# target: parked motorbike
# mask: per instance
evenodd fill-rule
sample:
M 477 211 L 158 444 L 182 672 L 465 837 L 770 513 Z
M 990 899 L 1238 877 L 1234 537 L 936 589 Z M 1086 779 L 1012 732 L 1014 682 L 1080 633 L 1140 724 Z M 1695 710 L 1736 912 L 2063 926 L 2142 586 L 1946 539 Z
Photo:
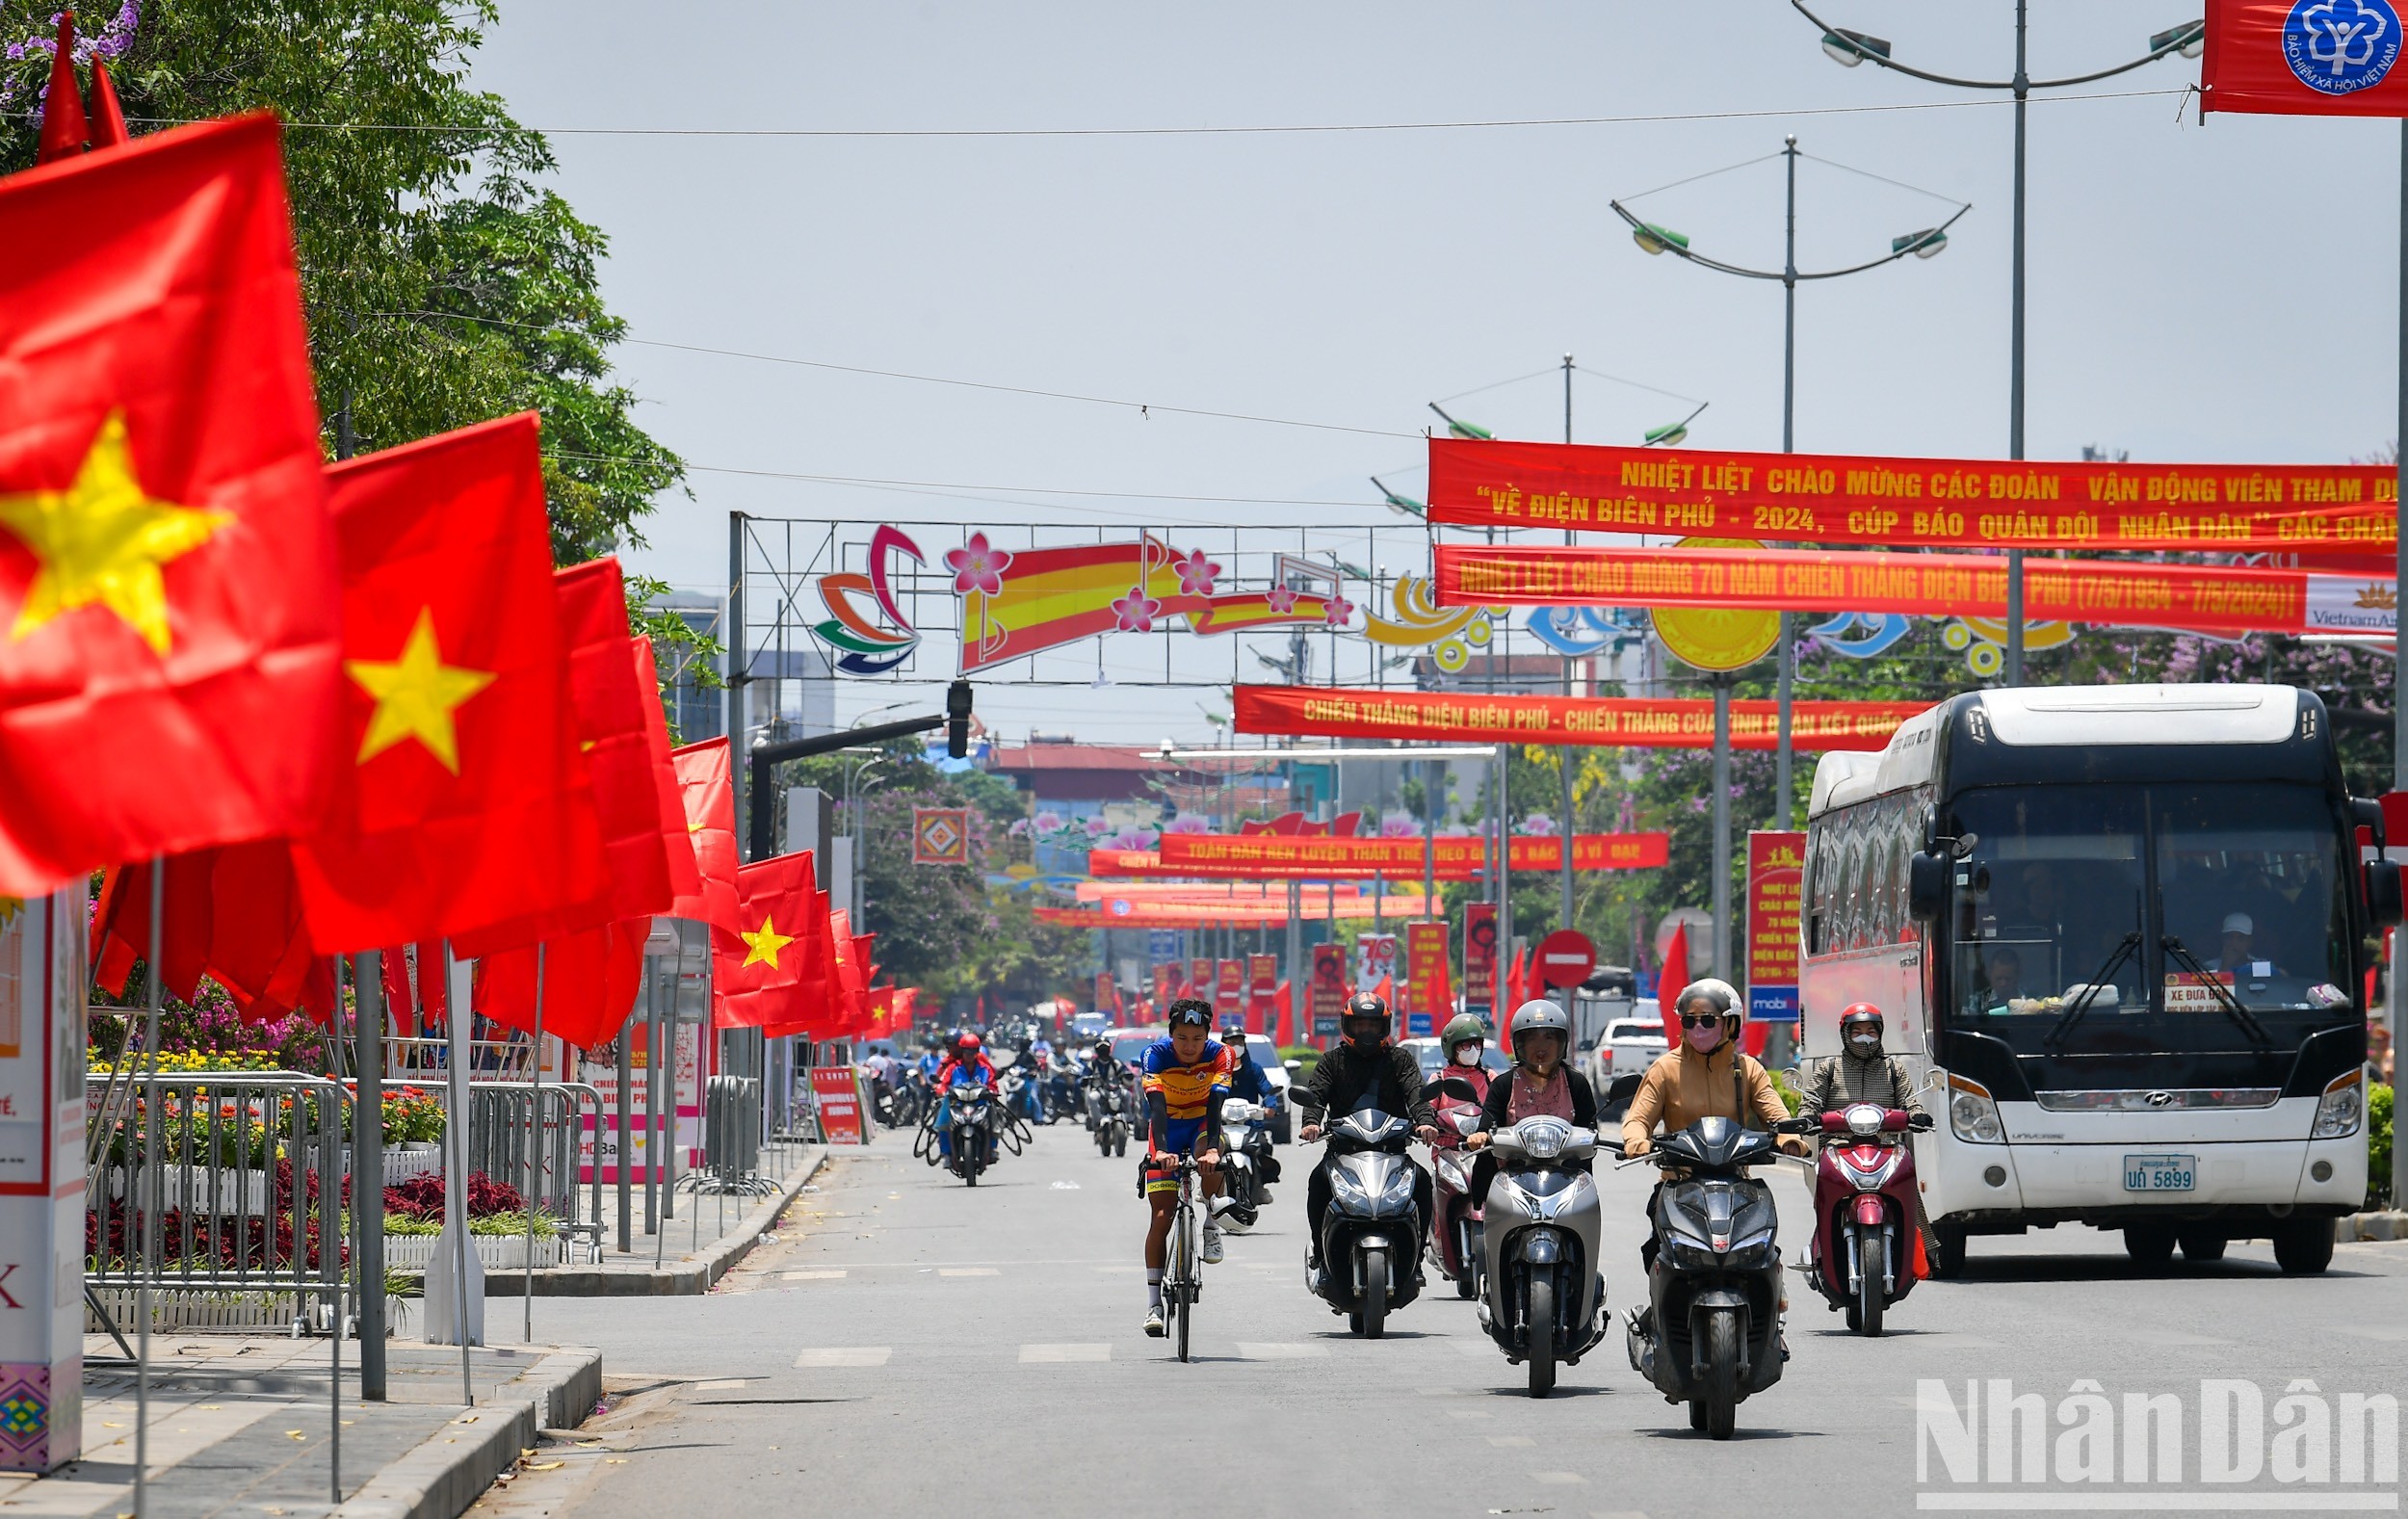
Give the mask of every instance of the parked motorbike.
M 1848 1329 L 1870 1337 L 1881 1334 L 1885 1307 L 1905 1297 L 1916 1280 L 1917 1184 L 1912 1152 L 1902 1136 L 1931 1128 L 1931 1117 L 1866 1103 L 1823 1113 L 1818 1120 L 1793 1120 L 1806 1132 L 1819 1134 L 1823 1140 L 1814 1186 L 1814 1229 L 1809 1247 L 1810 1279 L 1835 1311 L 1845 1309 Z
M 949 1090 L 950 1168 L 969 1186 L 974 1187 L 992 1161 L 993 1137 L 1003 1118 L 996 1108 L 996 1094 L 983 1084 L 955 1083 Z
M 1243 1234 L 1258 1220 L 1260 1210 L 1271 1201 L 1270 1184 L 1278 1180 L 1280 1171 L 1269 1131 L 1269 1109 L 1241 1099 L 1227 1099 L 1221 1109 L 1220 1170 L 1223 1190 L 1217 1216 L 1220 1227 Z
M 1691 1426 L 1719 1440 L 1732 1436 L 1737 1403 L 1779 1381 L 1788 1354 L 1782 1332 L 1786 1303 L 1776 1234 L 1778 1218 L 1769 1186 L 1749 1174 L 1748 1167 L 1770 1161 L 1777 1152 L 1773 1134 L 1715 1115 L 1662 1138 L 1647 1154 L 1625 1164 L 1653 1163 L 1664 1173 L 1649 1206 L 1659 1248 L 1648 1274 L 1648 1304 L 1629 1317 L 1628 1349 L 1631 1364 L 1673 1402 L 1688 1401 Z
M 1336 1312 L 1348 1314 L 1351 1328 L 1368 1338 L 1381 1338 L 1388 1311 L 1411 1302 L 1421 1289 L 1417 1262 L 1423 1227 L 1416 1192 L 1418 1169 L 1408 1155 L 1412 1132 L 1409 1120 L 1365 1105 L 1353 1113 L 1326 1118 L 1323 1137 L 1336 1163 L 1330 1167 L 1331 1204 L 1324 1217 L 1320 1244 L 1323 1270 L 1308 1278 L 1308 1287 Z
M 1575 1364 L 1606 1336 L 1606 1285 L 1600 1268 L 1601 1204 L 1588 1165 L 1597 1147 L 1596 1133 L 1553 1116 L 1535 1116 L 1492 1133 L 1488 1146 L 1497 1167 L 1485 1199 L 1482 1278 L 1484 1289 L 1477 1313 L 1481 1325 L 1513 1363 L 1527 1363 L 1530 1396 L 1546 1397 L 1555 1384 L 1557 1363 Z
M 1447 1076 L 1425 1087 L 1436 1109 L 1441 1139 L 1430 1147 L 1434 1181 L 1429 1254 L 1442 1274 L 1453 1283 L 1457 1297 L 1468 1300 L 1480 1296 L 1482 1213 L 1471 1199 L 1474 1153 L 1464 1148 L 1464 1140 L 1479 1129 L 1481 1113 L 1475 1087 L 1460 1076 Z

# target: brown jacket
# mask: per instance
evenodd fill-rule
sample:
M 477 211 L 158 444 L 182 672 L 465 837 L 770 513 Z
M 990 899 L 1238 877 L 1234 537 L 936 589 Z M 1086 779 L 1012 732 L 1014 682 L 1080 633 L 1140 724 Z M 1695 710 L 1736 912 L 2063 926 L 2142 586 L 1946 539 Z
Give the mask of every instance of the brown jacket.
M 1685 1044 L 1651 1064 L 1630 1105 L 1621 1129 L 1625 1154 L 1639 1155 L 1652 1148 L 1652 1138 L 1660 1119 L 1666 1132 L 1676 1132 L 1706 1116 L 1745 1117 L 1753 1127 L 1767 1127 L 1791 1116 L 1761 1064 L 1739 1051 L 1736 1042 L 1730 1042 L 1704 1056 Z M 1801 1142 L 1784 1136 L 1781 1147 L 1794 1151 L 1802 1149 Z M 1741 1062 L 1738 1083 L 1734 1083 L 1733 1059 Z M 1743 1100 L 1745 1112 L 1740 1112 L 1735 1097 Z

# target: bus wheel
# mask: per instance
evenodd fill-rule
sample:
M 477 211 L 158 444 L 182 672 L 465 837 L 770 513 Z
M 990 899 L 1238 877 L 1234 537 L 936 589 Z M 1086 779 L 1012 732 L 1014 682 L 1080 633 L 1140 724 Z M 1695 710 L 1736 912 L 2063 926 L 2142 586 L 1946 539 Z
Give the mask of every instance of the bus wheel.
M 2178 1231 L 2182 1252 L 2186 1262 L 2201 1264 L 2218 1261 L 2225 1255 L 2229 1241 L 2224 1235 L 2211 1230 L 2188 1228 Z
M 2286 1274 L 2309 1274 L 2322 1272 L 2330 1265 L 2335 1245 L 2334 1220 L 2328 1218 L 2288 1220 L 2276 1226 L 2272 1236 L 2273 1249 L 2277 1264 Z
M 2129 1224 L 2123 1231 L 2125 1247 L 2133 1262 L 2145 1269 L 2161 1269 L 2170 1263 L 2177 1242 L 2177 1234 L 2173 1225 L 2160 1223 Z

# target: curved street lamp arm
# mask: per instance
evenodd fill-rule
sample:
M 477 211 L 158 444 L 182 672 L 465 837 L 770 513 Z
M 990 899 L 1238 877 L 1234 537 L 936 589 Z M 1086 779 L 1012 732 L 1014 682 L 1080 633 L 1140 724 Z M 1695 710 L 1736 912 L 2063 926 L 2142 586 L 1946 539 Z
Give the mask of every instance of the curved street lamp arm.
M 2177 53 L 2197 39 L 2188 36 L 2177 36 L 2141 57 L 2093 72 L 2050 79 L 2026 81 L 2025 92 L 2063 88 L 2116 76 Z M 1856 58 L 1909 76 L 1931 82 L 1970 89 L 2014 91 L 2014 81 L 1988 81 L 1964 79 L 1919 69 L 1857 47 Z M 1823 22 L 1806 7 L 1804 0 L 1792 0 L 1793 8 L 1820 30 L 1826 38 L 1840 38 L 1844 46 L 1845 41 L 1837 29 Z
M 2014 90 L 2013 80 L 1996 81 L 1972 80 L 1922 70 L 1865 50 L 1856 49 L 1859 59 L 1906 75 L 1931 82 L 1970 89 L 2006 91 Z M 1840 37 L 1839 29 L 1823 22 L 1807 8 L 1803 0 L 1792 0 L 1793 7 L 1828 37 Z
M 1741 277 L 1777 281 L 1785 277 L 1782 272 L 1758 270 L 1730 264 L 1696 253 L 1675 243 L 1659 241 L 1662 251 L 1674 254 L 1690 263 Z M 1644 231 L 1645 224 L 1618 201 L 1609 201 L 1610 208 L 1636 231 Z
M 1916 252 L 1924 244 L 1922 239 L 1887 255 L 1846 268 L 1810 273 L 1802 272 L 1794 276 L 1800 281 L 1825 279 L 1859 273 L 1899 260 Z M 1966 203 L 1938 227 L 1930 229 L 1932 236 L 1942 234 L 1972 208 L 1972 203 Z

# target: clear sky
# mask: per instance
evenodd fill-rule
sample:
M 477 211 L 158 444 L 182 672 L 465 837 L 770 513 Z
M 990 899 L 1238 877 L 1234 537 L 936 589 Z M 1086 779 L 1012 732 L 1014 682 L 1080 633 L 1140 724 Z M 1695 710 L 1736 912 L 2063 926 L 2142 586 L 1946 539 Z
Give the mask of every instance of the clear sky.
M 1799 449 L 2003 458 L 2006 431 L 2012 113 L 1989 98 L 1825 58 L 1807 21 L 1775 0 L 1431 4 L 725 3 L 703 8 L 606 0 L 507 0 L 473 76 L 537 127 L 914 131 L 1351 124 L 1730 114 L 1714 119 L 1282 135 L 773 137 L 556 135 L 560 190 L 613 240 L 604 289 L 638 339 L 617 354 L 647 428 L 694 463 L 693 499 L 665 499 L 636 563 L 683 586 L 724 584 L 728 511 L 816 518 L 1143 523 L 1390 524 L 1365 476 L 1377 472 L 1417 497 L 1426 403 L 1542 371 L 1448 406 L 1507 436 L 1561 436 L 1560 359 L 1710 402 L 1693 443 L 1760 450 L 1780 446 L 1781 290 L 1640 253 L 1607 201 L 1763 155 L 1798 136 L 1800 268 L 1855 264 L 1949 213 L 1943 202 L 1822 161 L 1975 203 L 1941 255 L 1800 290 L 1797 424 Z M 2028 454 L 2070 458 L 2094 442 L 2144 459 L 2318 460 L 2369 456 L 2395 436 L 2400 128 L 2392 122 L 2214 116 L 2153 94 L 2030 107 Z M 1824 19 L 1891 39 L 1900 62 L 1999 79 L 2012 69 L 2012 0 L 1825 0 Z M 1107 743 L 1205 738 L 1194 694 L 1121 686 L 1109 702 L 1063 687 L 984 691 L 981 712 L 1013 736 L 1034 725 Z M 1777 267 L 1782 247 L 1778 159 L 1653 195 L 1643 210 L 1720 258 Z M 2035 0 L 2033 75 L 2082 73 L 2144 53 L 2149 34 L 2195 17 L 2198 0 Z M 650 345 L 683 345 L 1333 425 L 1302 428 L 1195 417 L 767 363 Z M 1575 382 L 1575 436 L 1626 443 L 1688 406 L 1586 374 Z M 2073 92 L 2181 91 L 2199 65 L 2175 58 Z M 883 686 L 839 693 L 839 721 L 910 694 Z M 764 477 L 766 473 L 979 486 L 948 493 Z M 1228 505 L 1227 498 L 1365 503 L 1364 508 Z

